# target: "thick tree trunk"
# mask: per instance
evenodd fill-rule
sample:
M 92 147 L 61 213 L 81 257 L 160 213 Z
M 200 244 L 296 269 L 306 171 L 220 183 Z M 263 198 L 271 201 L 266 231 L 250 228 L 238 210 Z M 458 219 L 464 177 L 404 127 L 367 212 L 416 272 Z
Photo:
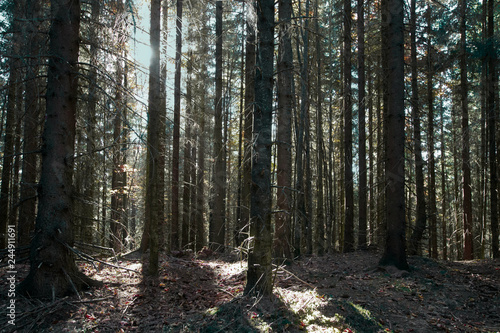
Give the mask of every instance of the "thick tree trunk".
M 72 185 L 75 133 L 75 124 L 78 78 L 78 70 L 77 66 L 79 47 L 80 4 L 78 0 L 55 0 L 51 2 L 52 24 L 50 31 L 50 52 L 46 104 L 47 116 L 43 136 L 42 161 L 42 170 L 39 191 L 39 205 L 34 238 L 31 244 L 30 258 L 31 262 L 30 273 L 19 287 L 20 292 L 33 297 L 56 297 L 75 292 L 90 284 L 90 280 L 77 270 L 73 253 L 70 248 L 73 244 Z
M 254 246 L 250 250 L 248 260 L 247 282 L 244 294 L 270 296 L 272 292 L 272 267 L 271 256 L 272 244 L 271 205 L 272 200 L 271 193 L 271 167 L 273 84 L 274 27 L 274 0 L 261 0 L 257 7 L 258 55 L 256 62 L 255 91 L 254 132 L 253 137 L 252 168 L 251 207 L 250 213 L 251 221 L 251 234 L 254 238 Z
M 385 168 L 386 178 L 386 219 L 387 229 L 385 249 L 379 264 L 395 266 L 400 269 L 409 269 L 406 257 L 405 230 L 405 188 L 404 146 L 405 140 L 404 85 L 404 26 L 403 21 L 404 13 L 402 0 L 387 0 L 387 6 L 383 6 L 382 17 L 382 24 L 386 25 L 387 31 L 387 43 L 388 48 L 385 50 L 387 59 L 387 66 L 384 70 L 387 74 L 388 85 L 387 98 L 387 110 L 385 118 L 385 124 L 387 132 Z

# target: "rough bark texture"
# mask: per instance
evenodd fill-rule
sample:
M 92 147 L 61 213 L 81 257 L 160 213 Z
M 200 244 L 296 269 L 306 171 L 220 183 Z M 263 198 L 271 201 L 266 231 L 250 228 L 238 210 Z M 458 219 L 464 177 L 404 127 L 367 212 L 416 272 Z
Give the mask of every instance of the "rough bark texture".
M 256 56 L 255 33 L 255 19 L 254 14 L 255 10 L 254 1 L 249 1 L 247 9 L 246 24 L 247 31 L 245 49 L 245 91 L 244 102 L 245 106 L 244 117 L 244 131 L 243 140 L 244 144 L 242 185 L 241 204 L 241 218 L 239 222 L 239 231 L 237 240 L 237 244 L 241 245 L 245 239 L 249 236 L 249 221 L 251 181 L 251 160 L 252 142 L 253 112 L 255 93 L 254 83 L 255 81 L 255 64 Z
M 251 225 L 251 234 L 254 238 L 254 246 L 250 250 L 248 260 L 247 283 L 245 289 L 245 294 L 270 296 L 272 292 L 272 265 L 271 258 L 272 240 L 271 211 L 271 157 L 272 135 L 273 71 L 274 36 L 274 0 L 261 0 L 257 8 L 257 26 L 258 36 L 255 84 L 255 100 L 252 165 L 251 207 L 250 211 Z
M 416 191 L 416 221 L 410 239 L 408 251 L 410 255 L 416 255 L 420 249 L 420 245 L 427 223 L 425 194 L 423 168 L 424 164 L 422 156 L 421 136 L 420 107 L 418 85 L 417 51 L 416 44 L 416 0 L 411 0 L 411 17 L 410 21 L 411 37 L 411 98 L 414 144 L 415 173 Z
M 172 163 L 172 192 L 171 199 L 172 197 L 171 218 L 171 239 L 170 246 L 171 250 L 176 250 L 179 248 L 181 231 L 180 223 L 179 200 L 179 170 L 180 164 L 179 160 L 180 150 L 180 126 L 181 92 L 181 73 L 182 65 L 181 61 L 182 49 L 182 18 L 183 0 L 177 0 L 176 5 L 177 12 L 176 25 L 176 42 L 175 65 L 174 90 L 174 117 L 173 140 Z
M 345 210 L 343 252 L 350 252 L 354 250 L 354 188 L 352 164 L 353 159 L 352 152 L 352 143 L 353 139 L 352 132 L 352 106 L 351 85 L 352 81 L 351 66 L 351 46 L 352 42 L 351 38 L 351 25 L 352 21 L 351 4 L 351 0 L 344 0 L 344 32 L 343 41 L 344 57 L 343 66 L 344 70 L 343 95 L 344 129 L 344 170 Z
M 359 207 L 358 248 L 364 249 L 367 245 L 367 212 L 368 208 L 367 195 L 367 174 L 366 151 L 366 138 L 365 105 L 365 60 L 364 11 L 364 0 L 358 0 L 357 7 L 357 13 L 358 19 L 357 24 L 358 46 L 358 114 L 359 120 L 358 124 L 359 134 Z
M 212 248 L 216 250 L 223 250 L 225 242 L 225 205 L 226 183 L 225 157 L 224 150 L 222 120 L 223 116 L 222 107 L 223 102 L 222 97 L 222 55 L 222 9 L 223 11 L 222 1 L 216 1 L 216 49 L 215 56 L 216 60 L 215 81 L 216 85 L 215 92 L 214 148 L 214 157 L 215 163 L 214 167 L 213 182 L 214 187 L 213 208 L 211 216 L 209 235 L 209 241 Z
M 55 0 L 51 2 L 52 24 L 50 31 L 48 78 L 46 101 L 47 116 L 43 136 L 42 161 L 42 170 L 39 191 L 39 204 L 34 236 L 30 252 L 31 268 L 28 276 L 19 287 L 20 292 L 35 297 L 56 297 L 75 292 L 85 286 L 89 285 L 90 280 L 77 270 L 73 253 L 69 247 L 73 245 L 72 196 L 72 187 L 77 91 L 77 66 L 79 46 L 80 4 L 79 0 Z
M 386 0 L 387 6 L 383 6 L 382 17 L 382 24 L 387 26 L 386 36 L 388 49 L 385 49 L 388 67 L 383 70 L 387 72 L 388 87 L 387 94 L 387 109 L 385 117 L 385 125 L 387 130 L 385 167 L 386 179 L 385 189 L 386 201 L 386 220 L 387 228 L 385 249 L 379 264 L 395 266 L 400 269 L 408 269 L 408 264 L 406 258 L 405 231 L 405 197 L 404 188 L 405 184 L 404 151 L 405 134 L 404 129 L 405 124 L 404 103 L 404 31 L 403 19 L 404 13 L 402 0 Z
M 461 36 L 460 45 L 460 70 L 461 76 L 460 81 L 460 93 L 462 117 L 462 160 L 463 182 L 463 226 L 464 242 L 463 259 L 468 260 L 473 259 L 473 244 L 472 215 L 472 200 L 470 154 L 470 144 L 468 101 L 467 94 L 468 90 L 467 75 L 466 32 L 466 0 L 461 0 L 460 5 L 460 32 Z
M 290 244 L 291 236 L 290 232 L 291 220 L 292 199 L 291 195 L 292 181 L 292 145 L 291 130 L 292 108 L 292 93 L 293 57 L 290 33 L 292 6 L 291 0 L 279 0 L 280 41 L 278 57 L 278 102 L 277 147 L 277 200 L 278 212 L 276 215 L 276 221 L 274 243 L 274 256 L 278 259 L 292 260 L 292 256 Z
M 489 136 L 490 170 L 490 196 L 491 222 L 492 256 L 495 258 L 500 258 L 499 246 L 498 205 L 498 187 L 497 168 L 496 121 L 498 114 L 498 90 L 498 78 L 496 68 L 496 52 L 494 40 L 494 0 L 488 0 L 487 6 L 488 18 L 487 22 L 488 50 L 488 54 L 487 101 Z
M 164 207 L 163 196 L 164 169 L 163 144 L 162 140 L 164 131 L 164 111 L 161 107 L 162 104 L 160 82 L 160 24 L 161 0 L 153 0 L 151 4 L 151 12 L 150 41 L 153 54 L 150 65 L 149 82 L 148 116 L 147 159 L 146 188 L 146 215 L 145 230 L 149 235 L 149 243 L 150 253 L 148 274 L 153 276 L 158 274 L 158 264 L 159 240 L 160 226 L 163 221 L 163 209 Z

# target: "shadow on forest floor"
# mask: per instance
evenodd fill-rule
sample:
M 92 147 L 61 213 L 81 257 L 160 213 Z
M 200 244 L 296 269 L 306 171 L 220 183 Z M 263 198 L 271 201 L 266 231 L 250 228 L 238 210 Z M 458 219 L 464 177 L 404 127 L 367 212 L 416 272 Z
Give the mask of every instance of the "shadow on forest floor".
M 410 257 L 411 272 L 376 268 L 379 254 L 368 252 L 356 252 L 347 254 L 333 254 L 322 257 L 303 258 L 292 265 L 276 269 L 274 296 L 271 300 L 259 300 L 242 296 L 246 278 L 246 263 L 226 255 L 209 254 L 196 258 L 191 255 L 177 257 L 161 256 L 160 273 L 157 279 L 144 278 L 141 272 L 143 263 L 140 257 L 123 259 L 115 264 L 130 269 L 126 270 L 99 264 L 95 267 L 87 263 L 80 263 L 81 269 L 88 275 L 105 283 L 104 287 L 81 293 L 80 298 L 73 296 L 47 303 L 19 298 L 16 299 L 16 327 L 7 325 L 7 292 L 6 269 L 0 269 L 0 332 L 289 332 L 466 332 L 500 332 L 500 261 L 480 260 L 461 262 L 447 262 L 418 257 Z M 18 265 L 19 278 L 27 271 L 27 265 Z

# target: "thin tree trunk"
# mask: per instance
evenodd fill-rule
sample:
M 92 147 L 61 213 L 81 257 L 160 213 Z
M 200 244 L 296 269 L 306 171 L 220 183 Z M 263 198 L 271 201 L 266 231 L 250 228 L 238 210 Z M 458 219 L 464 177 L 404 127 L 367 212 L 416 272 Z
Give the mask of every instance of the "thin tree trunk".
M 172 182 L 171 186 L 172 192 L 171 221 L 170 250 L 179 250 L 181 233 L 179 207 L 179 170 L 180 164 L 179 160 L 180 148 L 180 127 L 181 81 L 181 72 L 182 66 L 181 62 L 182 48 L 182 16 L 183 0 L 177 0 L 176 3 L 177 12 L 176 21 L 176 42 L 175 65 L 174 92 L 174 117 L 172 163 Z
M 429 3 L 426 14 L 427 18 L 427 72 L 427 96 L 428 118 L 428 152 L 429 158 L 428 162 L 429 176 L 429 255 L 433 258 L 437 259 L 437 219 L 436 196 L 436 177 L 434 151 L 434 99 L 433 76 L 433 67 L 431 37 L 431 27 L 432 23 L 431 14 L 431 6 Z
M 223 250 L 225 242 L 225 204 L 226 182 L 224 150 L 222 121 L 223 116 L 222 111 L 223 107 L 222 90 L 223 86 L 222 77 L 222 18 L 223 10 L 222 1 L 216 1 L 216 50 L 215 55 L 216 61 L 215 80 L 216 86 L 215 90 L 214 139 L 214 157 L 215 163 L 213 171 L 213 181 L 214 187 L 213 208 L 211 215 L 209 238 L 210 246 L 216 250 Z
M 362 249 L 367 248 L 367 210 L 368 206 L 367 201 L 367 174 L 366 149 L 365 96 L 365 62 L 364 9 L 364 0 L 358 0 L 357 7 L 357 15 L 358 19 L 357 24 L 358 46 L 358 114 L 359 120 L 358 124 L 359 134 L 359 214 L 358 247 Z
M 498 116 L 496 103 L 498 100 L 498 78 L 496 68 L 496 53 L 494 41 L 495 32 L 494 27 L 494 0 L 488 0 L 488 24 L 487 28 L 488 42 L 488 75 L 487 104 L 488 114 L 490 166 L 490 201 L 492 252 L 492 258 L 500 258 L 499 244 L 498 201 L 498 191 L 496 142 L 496 119 Z
M 352 113 L 352 106 L 351 85 L 352 81 L 351 64 L 351 26 L 352 18 L 351 0 L 344 0 L 343 21 L 343 47 L 344 57 L 343 66 L 344 70 L 343 91 L 344 132 L 344 178 L 345 200 L 345 216 L 344 229 L 343 252 L 350 252 L 354 250 L 354 185 L 352 165 L 353 157 L 353 149 L 352 122 L 353 118 Z
M 461 37 L 460 44 L 460 67 L 461 79 L 460 88 L 462 119 L 462 159 L 463 181 L 463 209 L 464 243 L 463 260 L 471 260 L 473 257 L 473 233 L 471 186 L 470 148 L 469 139 L 470 135 L 469 130 L 469 118 L 467 92 L 468 92 L 467 73 L 466 33 L 466 0 L 460 0 L 460 33 Z
M 291 193 L 292 183 L 292 139 L 291 126 L 292 114 L 293 54 L 290 34 L 291 24 L 292 4 L 292 0 L 279 0 L 279 19 L 280 23 L 279 28 L 280 41 L 278 57 L 278 96 L 277 155 L 277 202 L 278 212 L 276 216 L 276 221 L 274 243 L 274 258 L 281 259 L 289 260 L 293 259 L 290 245 L 291 237 L 291 231 L 292 197 Z

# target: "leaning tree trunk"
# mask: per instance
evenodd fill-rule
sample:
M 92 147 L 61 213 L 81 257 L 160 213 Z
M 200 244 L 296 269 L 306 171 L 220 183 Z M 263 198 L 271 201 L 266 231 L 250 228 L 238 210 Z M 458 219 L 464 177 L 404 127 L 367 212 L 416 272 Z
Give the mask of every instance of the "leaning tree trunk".
M 55 297 L 75 292 L 88 285 L 91 280 L 78 271 L 71 248 L 73 244 L 72 185 L 75 133 L 75 123 L 77 95 L 77 67 L 79 44 L 80 0 L 53 0 L 51 4 L 52 24 L 50 31 L 48 78 L 46 101 L 46 110 L 47 114 L 43 137 L 42 160 L 42 169 L 39 190 L 39 205 L 34 238 L 31 244 L 30 256 L 31 264 L 29 275 L 19 286 L 20 292 L 35 297 Z

